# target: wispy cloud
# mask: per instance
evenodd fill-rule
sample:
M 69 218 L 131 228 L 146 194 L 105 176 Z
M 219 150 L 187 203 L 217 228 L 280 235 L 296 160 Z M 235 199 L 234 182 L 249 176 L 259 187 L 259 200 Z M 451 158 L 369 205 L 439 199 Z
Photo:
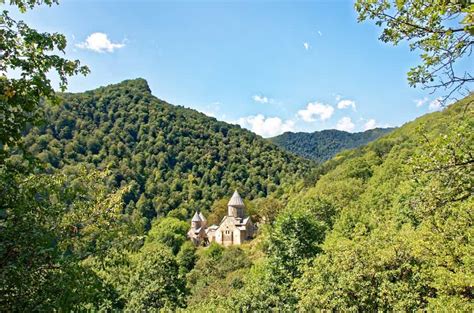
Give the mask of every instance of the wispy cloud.
M 114 50 L 122 48 L 126 45 L 123 43 L 114 43 L 110 41 L 107 34 L 99 32 L 95 32 L 88 36 L 84 42 L 76 44 L 76 47 L 93 51 L 101 53 L 108 52 L 110 53 L 116 51 Z
M 425 105 L 429 100 L 427 97 L 423 97 L 425 98 L 412 100 L 415 102 L 416 106 L 417 107 L 421 107 Z
M 355 127 L 355 125 L 352 121 L 350 117 L 343 117 L 338 121 L 336 125 L 336 129 L 349 132 L 353 131 Z
M 310 46 L 308 42 L 304 42 L 303 45 L 305 49 L 305 50 L 309 50 Z
M 356 105 L 355 101 L 346 99 L 344 100 L 336 100 L 338 101 L 337 106 L 338 109 L 345 109 L 349 107 L 352 107 L 353 110 L 356 110 Z
M 318 36 L 323 36 L 322 32 L 319 30 L 316 32 L 320 35 Z
M 272 99 L 269 99 L 268 97 L 261 95 L 255 95 L 251 98 L 256 102 L 264 104 L 267 103 L 272 102 Z
M 332 116 L 334 112 L 334 108 L 330 105 L 326 105 L 322 103 L 316 102 L 314 103 L 308 103 L 305 109 L 299 110 L 297 114 L 298 116 L 306 122 L 313 122 L 317 120 L 317 118 L 318 118 L 323 121 L 328 119 Z

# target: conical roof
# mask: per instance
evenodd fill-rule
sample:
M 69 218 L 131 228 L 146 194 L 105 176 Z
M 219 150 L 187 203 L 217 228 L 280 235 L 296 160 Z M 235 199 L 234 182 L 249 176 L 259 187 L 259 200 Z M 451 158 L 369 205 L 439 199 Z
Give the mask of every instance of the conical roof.
M 196 211 L 192 219 L 192 222 L 198 222 L 202 221 L 202 220 L 199 213 Z
M 228 206 L 237 207 L 243 207 L 245 206 L 243 201 L 236 189 L 235 191 L 228 203 Z
M 207 221 L 207 220 L 204 215 L 200 212 L 199 211 L 199 216 L 202 221 Z

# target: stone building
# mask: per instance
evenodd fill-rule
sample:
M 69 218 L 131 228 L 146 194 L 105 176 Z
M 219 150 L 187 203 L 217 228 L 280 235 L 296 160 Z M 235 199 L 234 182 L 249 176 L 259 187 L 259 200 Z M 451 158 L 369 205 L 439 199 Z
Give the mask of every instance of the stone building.
M 206 245 L 212 242 L 215 242 L 225 246 L 238 245 L 244 242 L 244 241 L 252 239 L 256 232 L 256 228 L 249 216 L 245 216 L 245 206 L 242 199 L 236 190 L 228 203 L 228 211 L 226 217 L 225 215 L 219 225 L 212 225 L 207 228 L 207 220 L 200 211 L 195 213 L 191 221 L 191 227 L 188 233 L 188 237 L 197 245 Z

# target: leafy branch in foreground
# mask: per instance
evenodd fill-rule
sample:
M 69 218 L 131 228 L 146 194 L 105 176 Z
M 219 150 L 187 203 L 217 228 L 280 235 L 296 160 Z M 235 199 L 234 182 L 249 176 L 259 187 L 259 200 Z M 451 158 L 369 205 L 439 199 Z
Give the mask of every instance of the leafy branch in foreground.
M 17 21 L 10 17 L 7 9 L 0 13 L 0 145 L 0 163 L 5 158 L 1 157 L 5 152 L 5 145 L 15 145 L 26 125 L 37 123 L 41 118 L 41 112 L 39 108 L 42 100 L 47 99 L 56 101 L 55 91 L 48 76 L 52 73 L 57 74 L 61 91 L 66 89 L 68 77 L 79 74 L 85 75 L 90 72 L 86 66 L 82 66 L 78 60 L 70 60 L 54 53 L 59 52 L 64 54 L 67 43 L 65 36 L 58 33 L 42 33 L 30 27 L 23 21 Z M 58 1 L 46 1 L 30 0 L 26 1 L 14 0 L 9 3 L 16 6 L 23 12 L 43 3 L 50 5 Z
M 419 85 L 434 92 L 441 88 L 447 94 L 439 100 L 444 104 L 455 98 L 456 94 L 467 95 L 469 91 L 469 85 L 474 83 L 474 78 L 471 71 L 458 65 L 462 60 L 471 56 L 474 43 L 474 4 L 468 0 L 455 0 L 451 1 L 441 0 L 426 1 L 422 0 L 382 0 L 378 1 L 370 0 L 356 0 L 355 8 L 359 15 L 358 20 L 363 21 L 370 19 L 375 20 L 375 24 L 384 28 L 379 40 L 396 45 L 404 41 L 408 42 L 411 50 L 421 50 L 421 64 L 414 67 L 408 72 L 408 81 L 411 86 L 415 87 Z

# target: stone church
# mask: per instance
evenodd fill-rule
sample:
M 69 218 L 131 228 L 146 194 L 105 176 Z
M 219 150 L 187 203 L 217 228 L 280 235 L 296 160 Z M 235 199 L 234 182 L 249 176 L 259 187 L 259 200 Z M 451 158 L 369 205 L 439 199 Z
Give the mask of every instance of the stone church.
M 245 206 L 242 199 L 237 191 L 235 191 L 228 203 L 228 213 L 223 218 L 219 225 L 215 225 L 207 226 L 207 220 L 201 212 L 196 211 L 191 221 L 191 227 L 188 233 L 188 237 L 192 240 L 195 245 L 207 245 L 213 242 L 226 246 L 234 245 L 238 245 L 244 242 L 244 241 L 252 239 L 256 232 L 256 228 L 249 216 L 245 217 Z

